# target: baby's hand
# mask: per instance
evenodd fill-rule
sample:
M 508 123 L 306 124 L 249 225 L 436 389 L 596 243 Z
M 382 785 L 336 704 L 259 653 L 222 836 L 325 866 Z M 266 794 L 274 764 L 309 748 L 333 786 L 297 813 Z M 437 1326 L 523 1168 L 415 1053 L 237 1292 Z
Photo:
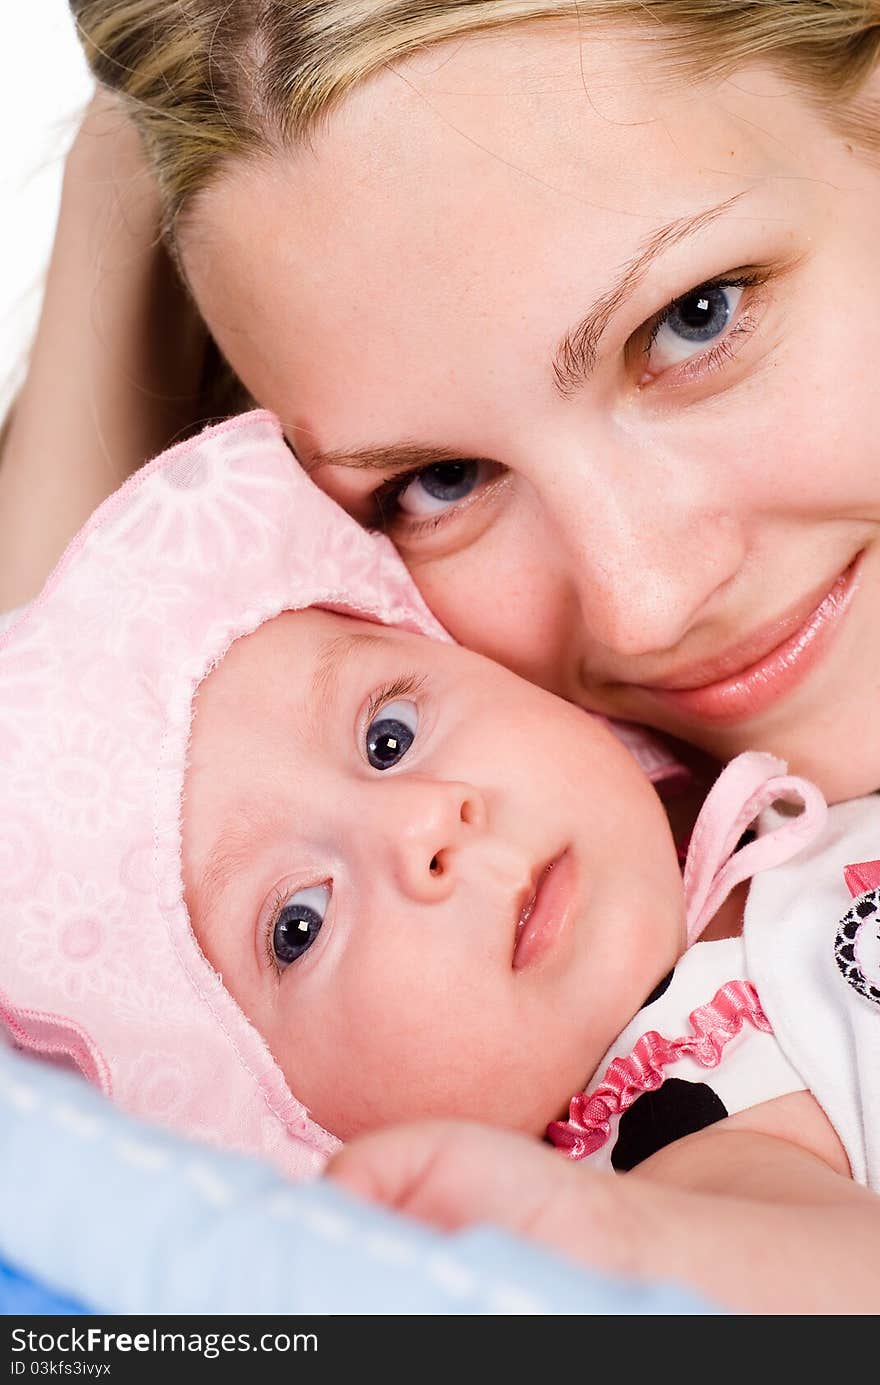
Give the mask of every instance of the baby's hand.
M 428 1121 L 388 1129 L 356 1139 L 331 1161 L 327 1174 L 357 1194 L 448 1231 L 479 1222 L 489 1222 L 548 1245 L 606 1271 L 624 1274 L 632 1271 L 626 1246 L 632 1239 L 622 1232 L 615 1179 L 573 1165 L 555 1150 L 526 1135 L 459 1121 Z
M 664 1168 L 642 1169 L 622 1176 L 594 1171 L 527 1136 L 462 1122 L 437 1121 L 392 1128 L 355 1140 L 332 1161 L 328 1174 L 356 1193 L 449 1231 L 478 1222 L 489 1222 L 544 1243 L 599 1270 L 631 1280 L 659 1279 L 681 1283 L 738 1312 L 785 1314 L 875 1314 L 880 1295 L 880 1204 L 875 1193 L 833 1170 L 824 1160 L 782 1138 L 740 1128 L 734 1133 L 700 1132 L 663 1151 Z

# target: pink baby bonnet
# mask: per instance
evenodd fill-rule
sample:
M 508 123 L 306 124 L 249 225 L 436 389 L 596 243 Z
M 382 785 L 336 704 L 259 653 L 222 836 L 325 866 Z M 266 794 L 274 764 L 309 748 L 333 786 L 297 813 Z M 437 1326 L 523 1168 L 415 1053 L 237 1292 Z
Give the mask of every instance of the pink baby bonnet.
M 297 466 L 272 415 L 257 411 L 207 430 L 148 464 L 100 508 L 70 546 L 38 599 L 0 640 L 0 916 L 3 928 L 0 1011 L 17 1044 L 71 1060 L 127 1111 L 214 1141 L 267 1156 L 296 1178 L 317 1173 L 339 1142 L 313 1122 L 292 1093 L 260 1034 L 247 1020 L 197 946 L 182 895 L 180 810 L 194 690 L 233 642 L 284 610 L 317 605 L 448 640 L 423 603 L 389 541 L 364 531 L 320 492 Z

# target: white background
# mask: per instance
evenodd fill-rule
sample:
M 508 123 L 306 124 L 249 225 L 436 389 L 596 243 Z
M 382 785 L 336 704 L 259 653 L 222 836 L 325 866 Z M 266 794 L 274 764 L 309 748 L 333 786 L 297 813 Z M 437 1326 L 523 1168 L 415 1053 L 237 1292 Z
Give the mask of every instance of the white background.
M 35 322 L 57 213 L 63 157 L 92 88 L 66 0 L 5 0 L 0 15 L 0 417 L 7 401 Z

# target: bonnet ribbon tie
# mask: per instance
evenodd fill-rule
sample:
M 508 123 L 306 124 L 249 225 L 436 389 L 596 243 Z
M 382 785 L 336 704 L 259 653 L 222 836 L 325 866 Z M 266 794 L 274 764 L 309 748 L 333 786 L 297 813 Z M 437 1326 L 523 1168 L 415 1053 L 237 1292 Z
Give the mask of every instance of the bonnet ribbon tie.
M 683 878 L 685 896 L 687 946 L 696 941 L 737 884 L 760 872 L 789 860 L 816 838 L 827 820 L 827 805 L 819 789 L 807 780 L 786 774 L 786 763 L 763 752 L 747 752 L 737 757 L 723 770 L 709 792 L 696 821 L 688 849 Z M 742 835 L 762 811 L 779 801 L 803 806 L 800 814 L 736 850 Z

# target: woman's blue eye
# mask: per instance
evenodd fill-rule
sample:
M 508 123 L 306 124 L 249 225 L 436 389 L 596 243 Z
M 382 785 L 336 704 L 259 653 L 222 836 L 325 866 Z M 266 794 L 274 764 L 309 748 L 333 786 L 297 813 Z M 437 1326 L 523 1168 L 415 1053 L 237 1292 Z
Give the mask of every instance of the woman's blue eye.
M 419 471 L 397 495 L 397 506 L 403 513 L 416 517 L 422 517 L 440 513 L 470 495 L 485 478 L 488 464 L 477 460 L 455 460 L 434 464 Z
M 652 369 L 660 370 L 697 354 L 700 348 L 713 343 L 725 334 L 733 319 L 743 293 L 743 285 L 716 284 L 698 287 L 671 304 L 655 330 L 648 349 L 648 355 Z
M 731 288 L 716 286 L 709 288 L 696 290 L 673 303 L 665 323 L 677 335 L 688 341 L 705 342 L 720 334 L 726 327 L 732 315 L 733 308 L 730 301 Z
M 276 917 L 271 942 L 273 955 L 279 967 L 283 969 L 299 959 L 309 948 L 316 939 L 323 923 L 331 894 L 329 886 L 322 885 L 298 891 L 286 900 Z
M 369 724 L 366 734 L 366 750 L 369 764 L 378 770 L 386 770 L 397 764 L 413 744 L 418 725 L 418 710 L 413 702 L 402 700 L 385 705 Z

